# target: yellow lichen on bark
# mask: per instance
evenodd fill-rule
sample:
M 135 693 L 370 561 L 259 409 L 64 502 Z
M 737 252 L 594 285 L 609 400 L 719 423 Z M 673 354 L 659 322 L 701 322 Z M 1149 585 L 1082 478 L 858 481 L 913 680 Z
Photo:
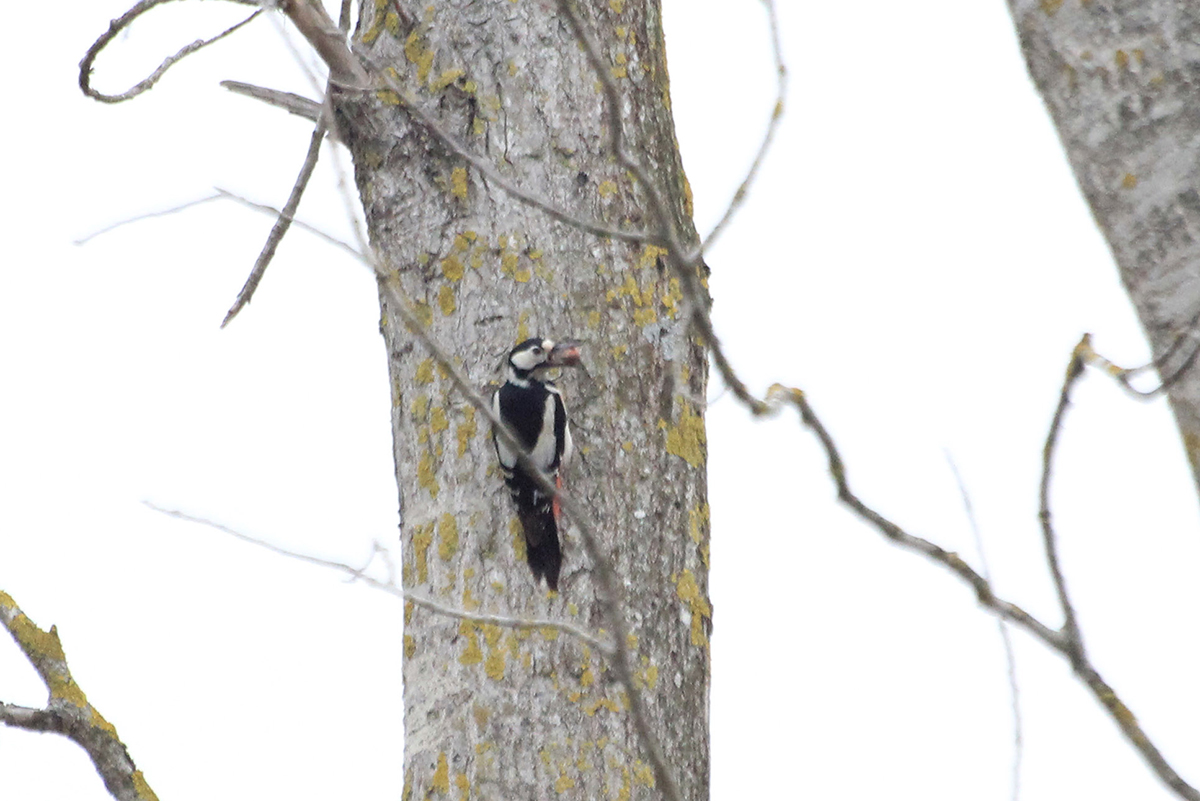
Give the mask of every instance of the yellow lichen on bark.
M 467 173 L 465 167 L 455 167 L 452 172 L 451 177 L 451 184 L 452 194 L 462 200 L 466 200 L 468 195 L 468 188 Z
M 691 640 L 693 645 L 700 646 L 707 646 L 708 642 L 703 623 L 705 617 L 711 618 L 711 605 L 701 592 L 698 584 L 692 571 L 685 569 L 679 577 L 676 583 L 677 596 L 688 605 L 691 618 Z
M 432 545 L 434 528 L 434 523 L 430 523 L 418 525 L 413 535 L 413 549 L 417 572 L 418 583 L 423 584 L 428 581 L 428 549 Z
M 458 661 L 462 664 L 467 666 L 479 664 L 483 661 L 483 654 L 479 644 L 478 638 L 475 625 L 467 621 L 463 621 L 460 625 L 460 633 L 467 638 L 467 647 L 460 656 Z
M 458 543 L 458 526 L 455 516 L 445 512 L 440 519 L 437 530 L 438 534 L 438 555 L 444 561 L 449 561 L 457 551 Z
M 438 298 L 439 306 L 444 316 L 449 317 L 455 312 L 457 307 L 455 294 L 453 288 L 449 285 L 444 285 L 439 288 L 439 294 Z
M 449 793 L 449 772 L 447 758 L 445 752 L 440 752 L 437 761 L 435 771 L 431 779 L 431 788 L 442 793 Z
M 688 401 L 681 396 L 677 400 L 681 409 L 678 423 L 670 425 L 664 420 L 659 420 L 659 426 L 666 430 L 666 448 L 667 452 L 685 460 L 691 467 L 699 467 L 703 465 L 706 454 L 706 435 L 703 416 L 696 413 Z
M 418 485 L 427 490 L 432 498 L 436 498 L 440 491 L 440 486 L 434 474 L 432 454 L 426 451 L 421 454 L 418 464 Z
M 697 544 L 701 543 L 708 529 L 710 513 L 710 508 L 708 503 L 703 503 L 689 510 L 689 534 L 692 540 Z
M 464 422 L 458 425 L 456 429 L 457 449 L 457 454 L 460 458 L 465 455 L 468 449 L 470 441 L 478 433 L 478 427 L 476 421 L 476 413 L 474 407 L 468 406 L 464 408 Z
M 412 63 L 417 66 L 417 81 L 422 84 L 426 82 L 434 60 L 434 54 L 432 50 L 426 47 L 422 38 L 415 29 L 409 35 L 404 46 L 405 57 Z

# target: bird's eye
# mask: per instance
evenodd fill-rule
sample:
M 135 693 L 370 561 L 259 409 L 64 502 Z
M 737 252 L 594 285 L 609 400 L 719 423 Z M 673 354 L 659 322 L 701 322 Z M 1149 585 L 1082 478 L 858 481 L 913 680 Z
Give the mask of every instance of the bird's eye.
M 541 356 L 544 352 L 542 347 L 538 346 L 533 348 L 532 353 L 536 356 Z

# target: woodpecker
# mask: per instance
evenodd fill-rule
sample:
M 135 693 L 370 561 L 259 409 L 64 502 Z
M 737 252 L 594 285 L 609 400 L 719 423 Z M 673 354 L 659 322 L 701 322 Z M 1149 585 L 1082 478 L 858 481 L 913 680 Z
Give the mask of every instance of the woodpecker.
M 507 380 L 493 396 L 494 412 L 508 427 L 524 447 L 536 467 L 561 489 L 562 483 L 559 471 L 571 457 L 573 446 L 565 408 L 559 388 L 543 377 L 547 369 L 579 365 L 580 356 L 578 343 L 530 338 L 513 347 L 507 359 Z M 562 558 L 558 534 L 559 506 L 535 482 L 512 450 L 493 432 L 493 441 L 508 490 L 513 500 L 524 535 L 528 562 L 536 581 L 544 577 L 550 589 L 557 591 Z

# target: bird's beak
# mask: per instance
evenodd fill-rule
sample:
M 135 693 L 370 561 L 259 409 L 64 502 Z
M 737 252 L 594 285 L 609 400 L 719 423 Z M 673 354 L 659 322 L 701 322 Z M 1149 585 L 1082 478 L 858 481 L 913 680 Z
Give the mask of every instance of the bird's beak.
M 576 366 L 580 363 L 580 343 L 571 341 L 566 341 L 555 344 L 551 350 L 546 365 L 555 367 Z

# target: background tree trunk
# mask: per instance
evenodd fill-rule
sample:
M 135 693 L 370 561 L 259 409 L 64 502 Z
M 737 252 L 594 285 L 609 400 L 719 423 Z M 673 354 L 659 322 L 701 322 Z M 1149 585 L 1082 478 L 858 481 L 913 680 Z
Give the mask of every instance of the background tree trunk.
M 1194 90 L 1200 74 L 1200 7 L 1171 0 L 1113 2 L 1106 0 L 1009 0 L 1028 69 L 1048 106 L 1080 186 L 1108 242 L 1156 358 L 1161 358 L 1194 323 L 1200 304 L 1197 260 L 1200 256 L 1200 161 L 1196 159 L 1200 99 Z M 1190 370 L 1169 388 L 1169 399 L 1198 488 L 1200 484 L 1200 371 Z M 1160 372 L 1167 375 L 1185 359 L 1195 345 L 1191 336 Z
M 416 305 L 424 322 L 478 387 L 494 386 L 508 348 L 527 335 L 582 338 L 586 368 L 562 380 L 580 455 L 566 473 L 567 487 L 592 514 L 624 588 L 637 678 L 644 687 L 651 720 L 687 799 L 707 798 L 710 605 L 707 600 L 708 525 L 703 409 L 690 399 L 706 395 L 707 361 L 684 324 L 677 282 L 665 276 L 655 248 L 603 241 L 520 204 L 455 158 L 386 92 L 339 97 L 339 123 L 353 157 L 372 244 Z M 458 623 L 409 606 L 405 618 L 405 797 L 628 798 L 634 785 L 655 783 L 631 724 L 627 700 L 598 655 L 567 637 Z M 639 189 L 608 152 L 602 92 L 585 54 L 552 4 L 489 0 L 429 5 L 366 4 L 356 37 L 373 69 L 387 69 L 456 137 L 520 185 L 581 216 L 625 226 L 643 225 Z M 382 322 L 393 390 L 393 425 L 406 589 L 471 610 L 525 617 L 566 619 L 594 630 L 605 628 L 590 564 L 570 526 L 566 527 L 562 592 L 554 598 L 532 583 L 510 503 L 497 471 L 487 423 L 465 402 L 383 298 Z M 692 237 L 688 191 L 675 145 L 658 3 L 588 2 L 582 12 L 622 88 L 629 141 L 671 201 L 677 224 Z

